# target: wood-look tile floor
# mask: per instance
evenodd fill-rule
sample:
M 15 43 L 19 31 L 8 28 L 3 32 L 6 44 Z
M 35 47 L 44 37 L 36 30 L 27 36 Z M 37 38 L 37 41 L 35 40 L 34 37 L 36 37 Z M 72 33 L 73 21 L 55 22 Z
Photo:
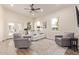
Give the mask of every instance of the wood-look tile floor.
M 32 55 L 32 51 L 29 47 L 28 49 L 17 49 L 16 51 L 17 55 Z
M 67 49 L 65 53 L 65 55 L 79 55 L 79 49 L 78 51 L 70 50 L 72 49 Z
M 64 47 L 61 47 L 56 44 L 54 40 L 42 39 L 44 40 L 40 40 L 38 41 L 32 42 L 32 45 L 27 49 L 19 49 L 15 48 L 14 43 L 14 41 L 13 40 L 9 40 L 2 42 L 0 42 L 0 55 L 65 55 L 63 54 L 67 55 L 71 54 L 72 56 L 73 53 L 73 52 Z M 71 52 L 72 52 L 72 53 L 68 53 Z M 75 54 L 77 54 L 76 52 Z

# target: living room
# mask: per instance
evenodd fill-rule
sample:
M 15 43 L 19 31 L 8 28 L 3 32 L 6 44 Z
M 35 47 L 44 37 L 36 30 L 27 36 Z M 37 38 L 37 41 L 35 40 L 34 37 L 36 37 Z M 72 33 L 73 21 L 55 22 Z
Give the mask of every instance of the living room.
M 42 54 L 49 55 L 64 55 L 68 47 L 62 47 L 58 45 L 53 45 L 52 47 L 52 44 L 55 44 L 55 36 L 58 35 L 63 35 L 69 33 L 74 33 L 74 37 L 77 38 L 79 38 L 78 29 L 76 10 L 75 6 L 77 6 L 78 9 L 79 7 L 79 5 L 73 5 L 75 4 L 71 5 L 73 4 L 70 5 L 66 4 L 62 5 L 64 4 L 57 5 L 59 4 L 55 5 L 57 4 L 31 4 L 31 5 L 33 8 L 37 8 L 39 9 L 40 7 L 40 12 L 39 10 L 37 11 L 33 11 L 32 9 L 33 13 L 32 13 L 26 8 L 30 8 L 30 5 L 29 4 L 15 4 L 13 5 L 7 4 L 5 5 L 0 5 L 0 25 L 1 23 L 0 28 L 0 34 L 1 48 L 2 48 L 4 49 L 0 49 L 1 54 L 18 54 L 19 52 L 19 55 L 21 51 L 23 51 L 23 53 L 21 53 L 22 55 L 25 51 L 26 52 L 25 54 L 30 55 L 28 54 L 44 55 Z M 35 32 L 38 32 L 33 34 L 35 35 L 40 32 L 41 35 L 37 35 L 37 37 L 33 37 L 31 40 L 34 42 L 30 45 L 34 45 L 31 47 L 32 49 L 33 50 L 29 49 L 18 49 L 17 47 L 18 50 L 15 49 L 15 47 L 11 47 L 14 46 L 12 45 L 14 41 L 12 41 L 13 39 L 13 34 L 16 33 L 20 33 L 24 35 L 25 34 L 26 36 L 29 32 L 31 35 L 29 36 L 33 36 L 31 32 L 31 31 L 33 32 L 37 31 Z M 31 28 L 31 29 L 27 31 L 27 26 L 28 28 L 27 24 L 28 26 L 30 22 Z M 10 47 L 8 47 L 8 43 L 10 46 Z M 27 51 L 32 50 L 29 52 Z M 54 43 L 51 42 L 54 41 Z M 7 51 L 7 52 L 4 51 L 8 50 Z M 78 53 L 78 52 L 79 51 L 75 52 Z M 58 50 L 63 50 L 61 51 Z M 29 47 L 30 49 L 30 46 Z M 45 50 L 47 51 L 44 51 Z

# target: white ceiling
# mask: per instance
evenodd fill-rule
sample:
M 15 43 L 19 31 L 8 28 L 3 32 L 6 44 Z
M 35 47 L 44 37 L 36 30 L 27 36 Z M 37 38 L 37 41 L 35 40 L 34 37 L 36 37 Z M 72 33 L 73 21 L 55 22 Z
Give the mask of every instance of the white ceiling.
M 3 5 L 3 7 L 4 7 L 11 10 L 19 13 L 25 15 L 29 17 L 41 17 L 47 15 L 56 11 L 57 10 L 70 6 L 71 5 L 66 4 L 62 5 L 64 4 L 35 4 L 34 6 L 35 8 L 39 8 L 43 9 L 43 12 L 39 11 L 36 12 L 34 16 L 30 13 L 29 14 L 29 10 L 24 10 L 24 8 L 29 8 L 29 4 L 14 4 L 13 8 L 11 5 L 10 7 L 10 4 L 5 5 L 7 4 Z

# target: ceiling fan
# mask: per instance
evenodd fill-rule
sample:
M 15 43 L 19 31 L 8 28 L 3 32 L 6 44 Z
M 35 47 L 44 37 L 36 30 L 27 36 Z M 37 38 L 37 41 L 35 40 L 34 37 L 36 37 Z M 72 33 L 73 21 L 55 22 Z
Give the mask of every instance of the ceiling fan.
M 35 8 L 33 3 L 32 5 L 31 3 L 30 8 L 31 9 L 25 8 L 23 9 L 25 10 L 29 10 L 31 12 L 29 13 L 35 12 L 39 11 L 37 10 L 44 11 L 40 8 Z

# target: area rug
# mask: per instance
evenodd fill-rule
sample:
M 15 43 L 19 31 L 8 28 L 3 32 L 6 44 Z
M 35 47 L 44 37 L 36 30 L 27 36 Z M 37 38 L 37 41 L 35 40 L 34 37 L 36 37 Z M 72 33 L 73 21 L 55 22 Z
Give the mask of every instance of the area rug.
M 42 40 L 40 40 L 36 42 L 33 42 L 31 47 L 30 47 L 34 53 L 32 54 L 43 55 L 64 55 L 64 53 L 65 53 L 67 48 L 58 46 L 55 42 L 54 40 L 44 39 Z

